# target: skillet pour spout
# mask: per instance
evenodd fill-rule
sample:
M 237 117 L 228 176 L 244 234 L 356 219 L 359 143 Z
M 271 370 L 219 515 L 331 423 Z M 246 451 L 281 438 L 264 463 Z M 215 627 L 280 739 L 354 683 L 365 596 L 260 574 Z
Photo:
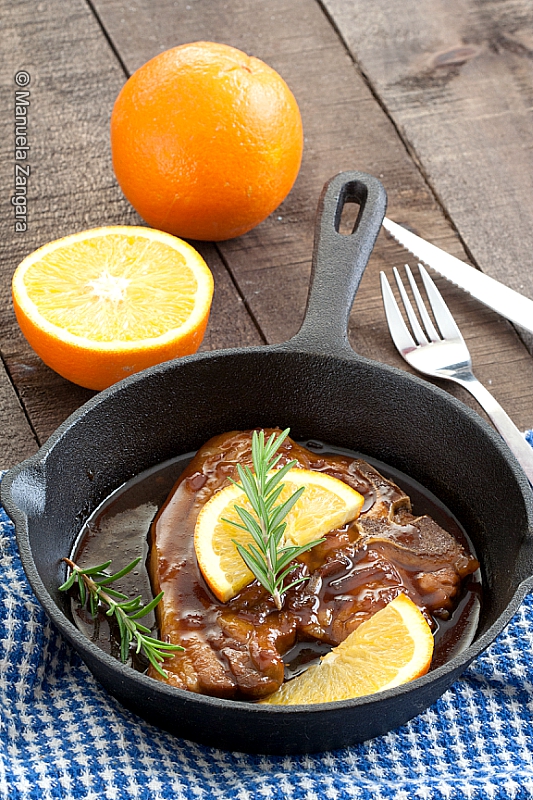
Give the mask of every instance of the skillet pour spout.
M 378 180 L 360 172 L 349 172 L 337 175 L 325 186 L 318 209 L 311 285 L 304 323 L 294 338 L 280 345 L 202 353 L 158 365 L 110 387 L 75 412 L 34 456 L 13 469 L 2 479 L 1 500 L 14 522 L 22 563 L 36 596 L 55 625 L 77 651 L 103 686 L 134 713 L 178 736 L 234 751 L 287 754 L 320 751 L 352 745 L 400 726 L 432 704 L 501 631 L 533 584 L 533 501 L 531 488 L 515 459 L 500 437 L 473 411 L 442 390 L 404 372 L 358 356 L 348 344 L 347 329 L 351 306 L 386 210 L 385 192 Z M 468 532 L 482 566 L 484 594 L 478 630 L 472 644 L 454 658 L 410 684 L 367 697 L 335 703 L 289 707 L 261 705 L 197 695 L 157 682 L 110 657 L 84 636 L 72 622 L 68 599 L 57 589 L 66 576 L 62 557 L 72 551 L 82 525 L 107 496 L 134 476 L 177 455 L 193 452 L 215 434 L 258 427 L 291 427 L 291 436 L 298 440 L 318 439 L 381 461 L 417 480 L 451 509 Z M 352 235 L 338 233 L 343 204 L 354 201 L 361 207 Z

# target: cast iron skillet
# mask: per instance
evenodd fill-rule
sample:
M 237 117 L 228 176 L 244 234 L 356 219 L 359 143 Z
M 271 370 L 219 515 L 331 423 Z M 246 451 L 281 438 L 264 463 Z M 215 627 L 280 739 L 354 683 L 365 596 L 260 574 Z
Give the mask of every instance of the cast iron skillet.
M 101 393 L 71 416 L 36 455 L 10 471 L 2 482 L 2 500 L 15 525 L 22 562 L 35 593 L 52 621 L 79 653 L 101 684 L 134 712 L 173 734 L 226 749 L 268 753 L 312 752 L 350 745 L 395 729 L 433 703 L 505 626 L 527 592 L 533 588 L 533 508 L 531 488 L 507 446 L 479 416 L 443 391 L 405 373 L 364 359 L 351 351 L 346 334 L 350 308 L 385 213 L 386 197 L 380 182 L 369 176 L 351 171 L 336 176 L 326 186 L 319 205 L 311 287 L 305 320 L 296 337 L 281 345 L 205 353 L 169 362 L 135 375 Z M 84 637 L 72 623 L 66 597 L 57 590 L 65 575 L 60 559 L 70 552 L 81 525 L 105 497 L 131 477 L 174 456 L 195 450 L 212 436 L 229 430 L 288 425 L 295 440 L 317 439 L 364 453 L 397 468 L 423 484 L 453 510 L 471 537 L 482 563 L 484 598 L 478 633 L 469 649 L 413 683 L 369 697 L 336 703 L 293 707 L 271 707 L 200 696 L 166 686 L 120 664 Z M 341 211 L 348 200 L 361 204 L 353 235 L 338 234 Z

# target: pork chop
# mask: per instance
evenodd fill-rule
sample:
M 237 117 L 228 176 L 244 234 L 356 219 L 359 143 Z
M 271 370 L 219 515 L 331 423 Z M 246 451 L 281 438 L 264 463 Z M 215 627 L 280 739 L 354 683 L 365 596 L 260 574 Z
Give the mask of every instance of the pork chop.
M 232 478 L 237 478 L 237 463 L 251 465 L 251 431 L 226 433 L 210 440 L 198 452 L 179 479 L 151 527 L 150 574 L 154 592 L 165 591 L 157 610 L 161 640 L 183 645 L 184 650 L 165 663 L 166 679 L 151 668 L 149 675 L 183 689 L 226 698 L 257 700 L 275 691 L 284 680 L 283 656 L 297 641 L 317 641 L 332 645 L 340 644 L 351 631 L 402 592 L 411 597 L 433 625 L 433 615 L 446 617 L 453 609 L 464 579 L 480 566 L 463 545 L 430 518 L 413 516 L 409 496 L 366 462 L 343 455 L 314 453 L 287 438 L 280 448 L 280 466 L 294 458 L 300 468 L 324 472 L 346 482 L 365 497 L 360 519 L 328 534 L 324 542 L 301 556 L 295 563 L 291 580 L 302 575 L 309 579 L 286 592 L 282 610 L 277 610 L 271 597 L 256 580 L 225 605 L 214 599 L 200 572 L 194 550 L 193 536 L 196 519 L 203 505 Z

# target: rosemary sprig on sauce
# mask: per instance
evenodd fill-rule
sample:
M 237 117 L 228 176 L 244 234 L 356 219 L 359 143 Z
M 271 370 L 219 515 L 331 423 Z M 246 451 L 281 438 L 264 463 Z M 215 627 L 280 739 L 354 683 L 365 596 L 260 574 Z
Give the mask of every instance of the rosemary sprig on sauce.
M 121 639 L 120 655 L 122 663 L 126 663 L 132 642 L 136 642 L 136 653 L 143 652 L 152 666 L 165 678 L 166 674 L 161 665 L 164 660 L 173 657 L 173 651 L 182 651 L 184 647 L 163 642 L 151 636 L 150 629 L 137 621 L 151 612 L 158 604 L 164 594 L 162 591 L 146 605 L 142 606 L 141 596 L 130 599 L 124 594 L 110 587 L 110 584 L 128 574 L 139 563 L 140 557 L 134 560 L 118 572 L 111 575 L 105 571 L 110 566 L 111 561 L 88 568 L 81 568 L 69 558 L 61 559 L 70 567 L 71 573 L 66 582 L 59 587 L 59 591 L 67 591 L 77 584 L 81 605 L 88 608 L 93 618 L 96 617 L 101 604 L 107 605 L 106 616 L 116 618 Z
M 250 533 L 255 542 L 246 546 L 233 539 L 239 553 L 248 567 L 257 579 L 272 596 L 278 609 L 282 608 L 282 596 L 288 589 L 308 579 L 302 576 L 285 587 L 284 581 L 293 568 L 293 560 L 325 539 L 321 538 L 301 546 L 284 545 L 285 524 L 284 520 L 306 488 L 301 487 L 282 503 L 276 505 L 285 485 L 282 480 L 297 462 L 290 461 L 278 470 L 274 469 L 282 456 L 275 454 L 291 430 L 287 429 L 277 436 L 274 432 L 265 443 L 264 431 L 252 433 L 252 453 L 253 471 L 246 465 L 237 464 L 237 470 L 240 482 L 231 481 L 244 491 L 256 516 L 236 504 L 235 508 L 243 524 L 226 519 L 226 522 Z

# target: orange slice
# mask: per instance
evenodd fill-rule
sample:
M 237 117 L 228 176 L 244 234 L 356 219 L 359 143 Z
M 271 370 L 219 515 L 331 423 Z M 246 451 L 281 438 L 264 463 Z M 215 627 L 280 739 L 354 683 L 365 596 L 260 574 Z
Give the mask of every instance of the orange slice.
M 169 234 L 143 227 L 113 226 L 84 231 L 47 244 L 24 259 L 15 272 L 12 283 L 13 301 L 18 322 L 28 342 L 46 364 L 64 377 L 87 388 L 101 390 L 124 377 L 160 362 L 196 352 L 202 340 L 207 323 L 213 294 L 213 277 L 202 257 L 187 243 Z
M 242 489 L 232 484 L 218 491 L 204 506 L 197 519 L 194 535 L 194 544 L 198 563 L 205 580 L 216 597 L 223 602 L 227 602 L 255 578 L 235 548 L 234 539 L 245 546 L 254 541 L 250 534 L 227 523 L 224 519 L 241 523 L 240 518 L 235 510 L 235 504 L 253 513 L 250 504 Z M 288 498 L 301 486 L 305 486 L 305 491 L 286 517 L 285 543 L 301 546 L 353 520 L 359 515 L 364 499 L 362 495 L 343 482 L 324 473 L 294 468 L 283 479 L 284 489 L 278 501 L 278 505 Z
M 344 700 L 371 694 L 406 683 L 426 673 L 431 665 L 434 642 L 430 627 L 418 607 L 404 594 L 400 594 L 397 598 L 364 622 L 339 645 L 333 649 L 317 664 L 310 667 L 302 674 L 282 685 L 277 691 L 260 702 L 275 705 L 309 704 Z

